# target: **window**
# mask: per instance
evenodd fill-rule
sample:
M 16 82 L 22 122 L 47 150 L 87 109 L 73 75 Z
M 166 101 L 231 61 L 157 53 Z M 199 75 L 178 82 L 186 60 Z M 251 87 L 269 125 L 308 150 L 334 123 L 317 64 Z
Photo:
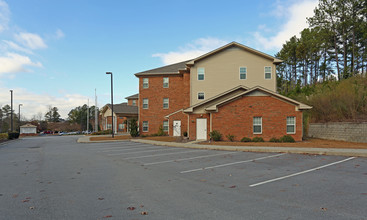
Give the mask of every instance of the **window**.
M 169 88 L 169 78 L 168 77 L 164 77 L 163 80 L 163 88 Z
M 261 134 L 262 132 L 262 117 L 253 117 L 253 133 L 256 134 Z
M 203 92 L 199 92 L 198 95 L 198 100 L 203 100 L 204 98 L 204 93 Z
M 149 128 L 149 126 L 148 121 L 143 121 L 143 123 L 142 128 L 143 132 L 148 132 Z
M 205 70 L 205 68 L 198 68 L 197 70 L 198 76 L 198 80 L 204 80 Z
M 287 117 L 286 121 L 287 129 L 286 127 L 287 134 L 295 134 L 295 117 Z
M 112 124 L 107 124 L 107 129 L 112 129 Z
M 168 121 L 163 121 L 163 130 L 164 132 L 168 132 L 168 128 L 169 126 Z
M 169 98 L 163 98 L 163 109 L 168 109 L 169 107 Z
M 247 75 L 247 68 L 245 67 L 240 67 L 240 79 L 246 79 Z
M 148 109 L 148 105 L 149 101 L 148 99 L 143 99 L 143 109 Z
M 136 106 L 136 100 L 132 100 L 132 106 Z
M 265 79 L 271 79 L 271 75 L 272 69 L 271 67 L 265 67 Z
M 123 124 L 119 124 L 119 130 L 123 130 L 125 128 L 125 124 L 121 123 Z
M 147 78 L 143 78 L 143 88 L 149 88 L 149 79 Z

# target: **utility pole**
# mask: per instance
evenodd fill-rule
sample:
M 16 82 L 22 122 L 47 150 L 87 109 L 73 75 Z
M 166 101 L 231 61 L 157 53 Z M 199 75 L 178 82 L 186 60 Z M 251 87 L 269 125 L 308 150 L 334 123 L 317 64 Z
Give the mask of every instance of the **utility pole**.
M 11 132 L 13 132 L 13 90 L 10 90 L 11 94 Z
M 111 107 L 112 113 L 111 111 L 112 123 L 112 138 L 114 138 L 114 124 L 113 109 L 113 76 L 112 72 L 107 72 L 105 73 L 111 76 Z
M 21 121 L 20 116 L 21 118 L 20 110 L 20 106 L 24 106 L 21 104 L 20 103 L 18 107 L 19 107 L 18 123 L 19 123 L 19 133 L 20 131 Z
M 96 88 L 95 91 L 95 123 L 94 132 L 98 132 L 98 112 L 97 101 Z

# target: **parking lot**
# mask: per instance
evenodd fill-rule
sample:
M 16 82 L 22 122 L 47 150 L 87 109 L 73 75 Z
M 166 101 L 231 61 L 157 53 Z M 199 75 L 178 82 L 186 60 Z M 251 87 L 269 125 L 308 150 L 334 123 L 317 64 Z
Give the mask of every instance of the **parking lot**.
M 364 219 L 367 214 L 365 207 L 367 200 L 367 162 L 366 158 L 351 157 L 273 153 L 259 153 L 205 150 L 168 147 L 131 142 L 117 143 L 93 144 L 84 145 L 88 150 L 109 158 L 114 161 L 128 162 L 151 171 L 163 173 L 171 179 L 176 179 L 180 181 L 193 181 L 212 186 L 217 190 L 225 189 L 230 190 L 235 190 L 244 196 L 248 193 L 258 193 L 260 199 L 278 201 L 281 206 L 294 209 L 300 211 L 301 219 L 305 219 L 304 212 L 308 213 L 311 219 L 325 218 L 336 219 Z M 232 198 L 238 201 L 242 199 L 238 198 Z

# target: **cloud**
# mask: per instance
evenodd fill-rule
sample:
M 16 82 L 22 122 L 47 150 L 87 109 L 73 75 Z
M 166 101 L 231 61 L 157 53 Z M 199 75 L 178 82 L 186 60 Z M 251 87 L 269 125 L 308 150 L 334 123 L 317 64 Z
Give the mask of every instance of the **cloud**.
M 58 29 L 57 30 L 55 34 L 55 38 L 58 39 L 60 39 L 65 37 L 65 35 L 62 30 Z
M 9 20 L 10 15 L 10 11 L 8 6 L 6 2 L 2 0 L 0 0 L 0 33 L 8 28 L 8 23 L 10 19 Z
M 62 118 L 66 118 L 71 109 L 81 105 L 86 104 L 88 97 L 78 94 L 65 94 L 64 97 L 57 97 L 53 95 L 45 94 L 37 94 L 26 89 L 22 88 L 6 88 L 0 87 L 0 108 L 8 103 L 10 106 L 10 94 L 9 90 L 11 89 L 13 90 L 14 106 L 18 106 L 19 103 L 24 104 L 21 108 L 21 114 L 27 118 L 27 119 L 31 119 L 34 115 L 37 115 L 40 111 L 44 115 L 48 109 L 48 106 L 57 107 Z
M 3 41 L 9 49 L 10 49 L 22 52 L 29 54 L 33 54 L 34 53 L 30 50 L 20 46 L 17 44 L 11 41 L 3 40 Z
M 29 66 L 42 67 L 42 64 L 39 62 L 33 62 L 29 57 L 14 53 L 6 53 L 6 55 L 4 56 L 0 56 L 0 77 L 3 75 L 11 73 L 24 72 L 31 72 L 25 68 L 25 66 Z
M 43 40 L 40 36 L 36 34 L 30 33 L 21 32 L 21 33 L 15 35 L 15 39 L 22 44 L 27 47 L 33 50 L 47 48 L 47 46 Z
M 196 40 L 191 43 L 186 44 L 184 47 L 180 47 L 177 51 L 173 51 L 165 53 L 158 53 L 151 55 L 154 57 L 159 57 L 165 65 L 167 65 L 195 58 L 208 52 L 212 50 L 222 46 L 228 43 L 228 42 L 220 39 L 208 37 L 209 38 L 201 38 Z
M 278 32 L 274 36 L 266 37 L 259 31 L 254 33 L 254 38 L 257 44 L 263 49 L 267 50 L 276 49 L 280 49 L 285 42 L 295 35 L 300 37 L 300 33 L 303 29 L 308 27 L 306 19 L 308 17 L 312 17 L 314 14 L 313 10 L 314 10 L 318 3 L 318 0 L 302 0 L 304 1 L 294 3 L 287 8 L 286 8 L 278 2 L 277 9 L 272 12 L 272 15 L 277 17 L 282 16 L 287 18 L 285 24 L 281 25 Z

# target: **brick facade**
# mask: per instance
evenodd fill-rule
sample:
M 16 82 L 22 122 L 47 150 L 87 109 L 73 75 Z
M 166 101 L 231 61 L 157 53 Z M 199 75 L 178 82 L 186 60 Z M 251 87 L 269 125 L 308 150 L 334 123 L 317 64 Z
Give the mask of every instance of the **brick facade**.
M 288 116 L 292 116 L 296 117 L 296 134 L 289 134 L 297 141 L 302 141 L 302 111 L 296 111 L 295 105 L 293 105 L 270 96 L 266 97 L 256 96 L 246 96 L 242 98 L 227 104 L 218 108 L 218 112 L 212 114 L 212 129 L 217 130 L 223 135 L 223 139 L 227 141 L 226 135 L 230 134 L 235 136 L 235 140 L 239 141 L 244 137 L 254 138 L 255 137 L 261 137 L 266 141 L 274 137 L 279 138 L 286 134 L 286 119 Z M 253 117 L 262 117 L 262 134 L 253 134 Z
M 164 117 L 171 113 L 189 106 L 189 73 L 184 73 L 182 74 L 173 75 L 169 75 L 149 76 L 139 77 L 139 130 L 142 135 L 147 135 L 157 133 L 161 124 L 163 127 L 163 121 L 169 121 Z M 163 88 L 163 78 L 168 76 L 169 80 L 169 88 Z M 142 126 L 143 121 L 148 121 L 149 127 L 148 131 L 144 133 Z M 168 97 L 169 101 L 169 105 L 168 109 L 163 109 L 163 99 Z M 143 79 L 148 77 L 149 81 L 149 88 L 143 88 Z M 148 99 L 148 109 L 142 109 L 144 99 Z M 169 126 L 169 130 L 172 130 L 172 121 L 170 121 Z M 184 122 L 182 120 L 182 125 Z M 184 131 L 181 129 L 182 133 Z

